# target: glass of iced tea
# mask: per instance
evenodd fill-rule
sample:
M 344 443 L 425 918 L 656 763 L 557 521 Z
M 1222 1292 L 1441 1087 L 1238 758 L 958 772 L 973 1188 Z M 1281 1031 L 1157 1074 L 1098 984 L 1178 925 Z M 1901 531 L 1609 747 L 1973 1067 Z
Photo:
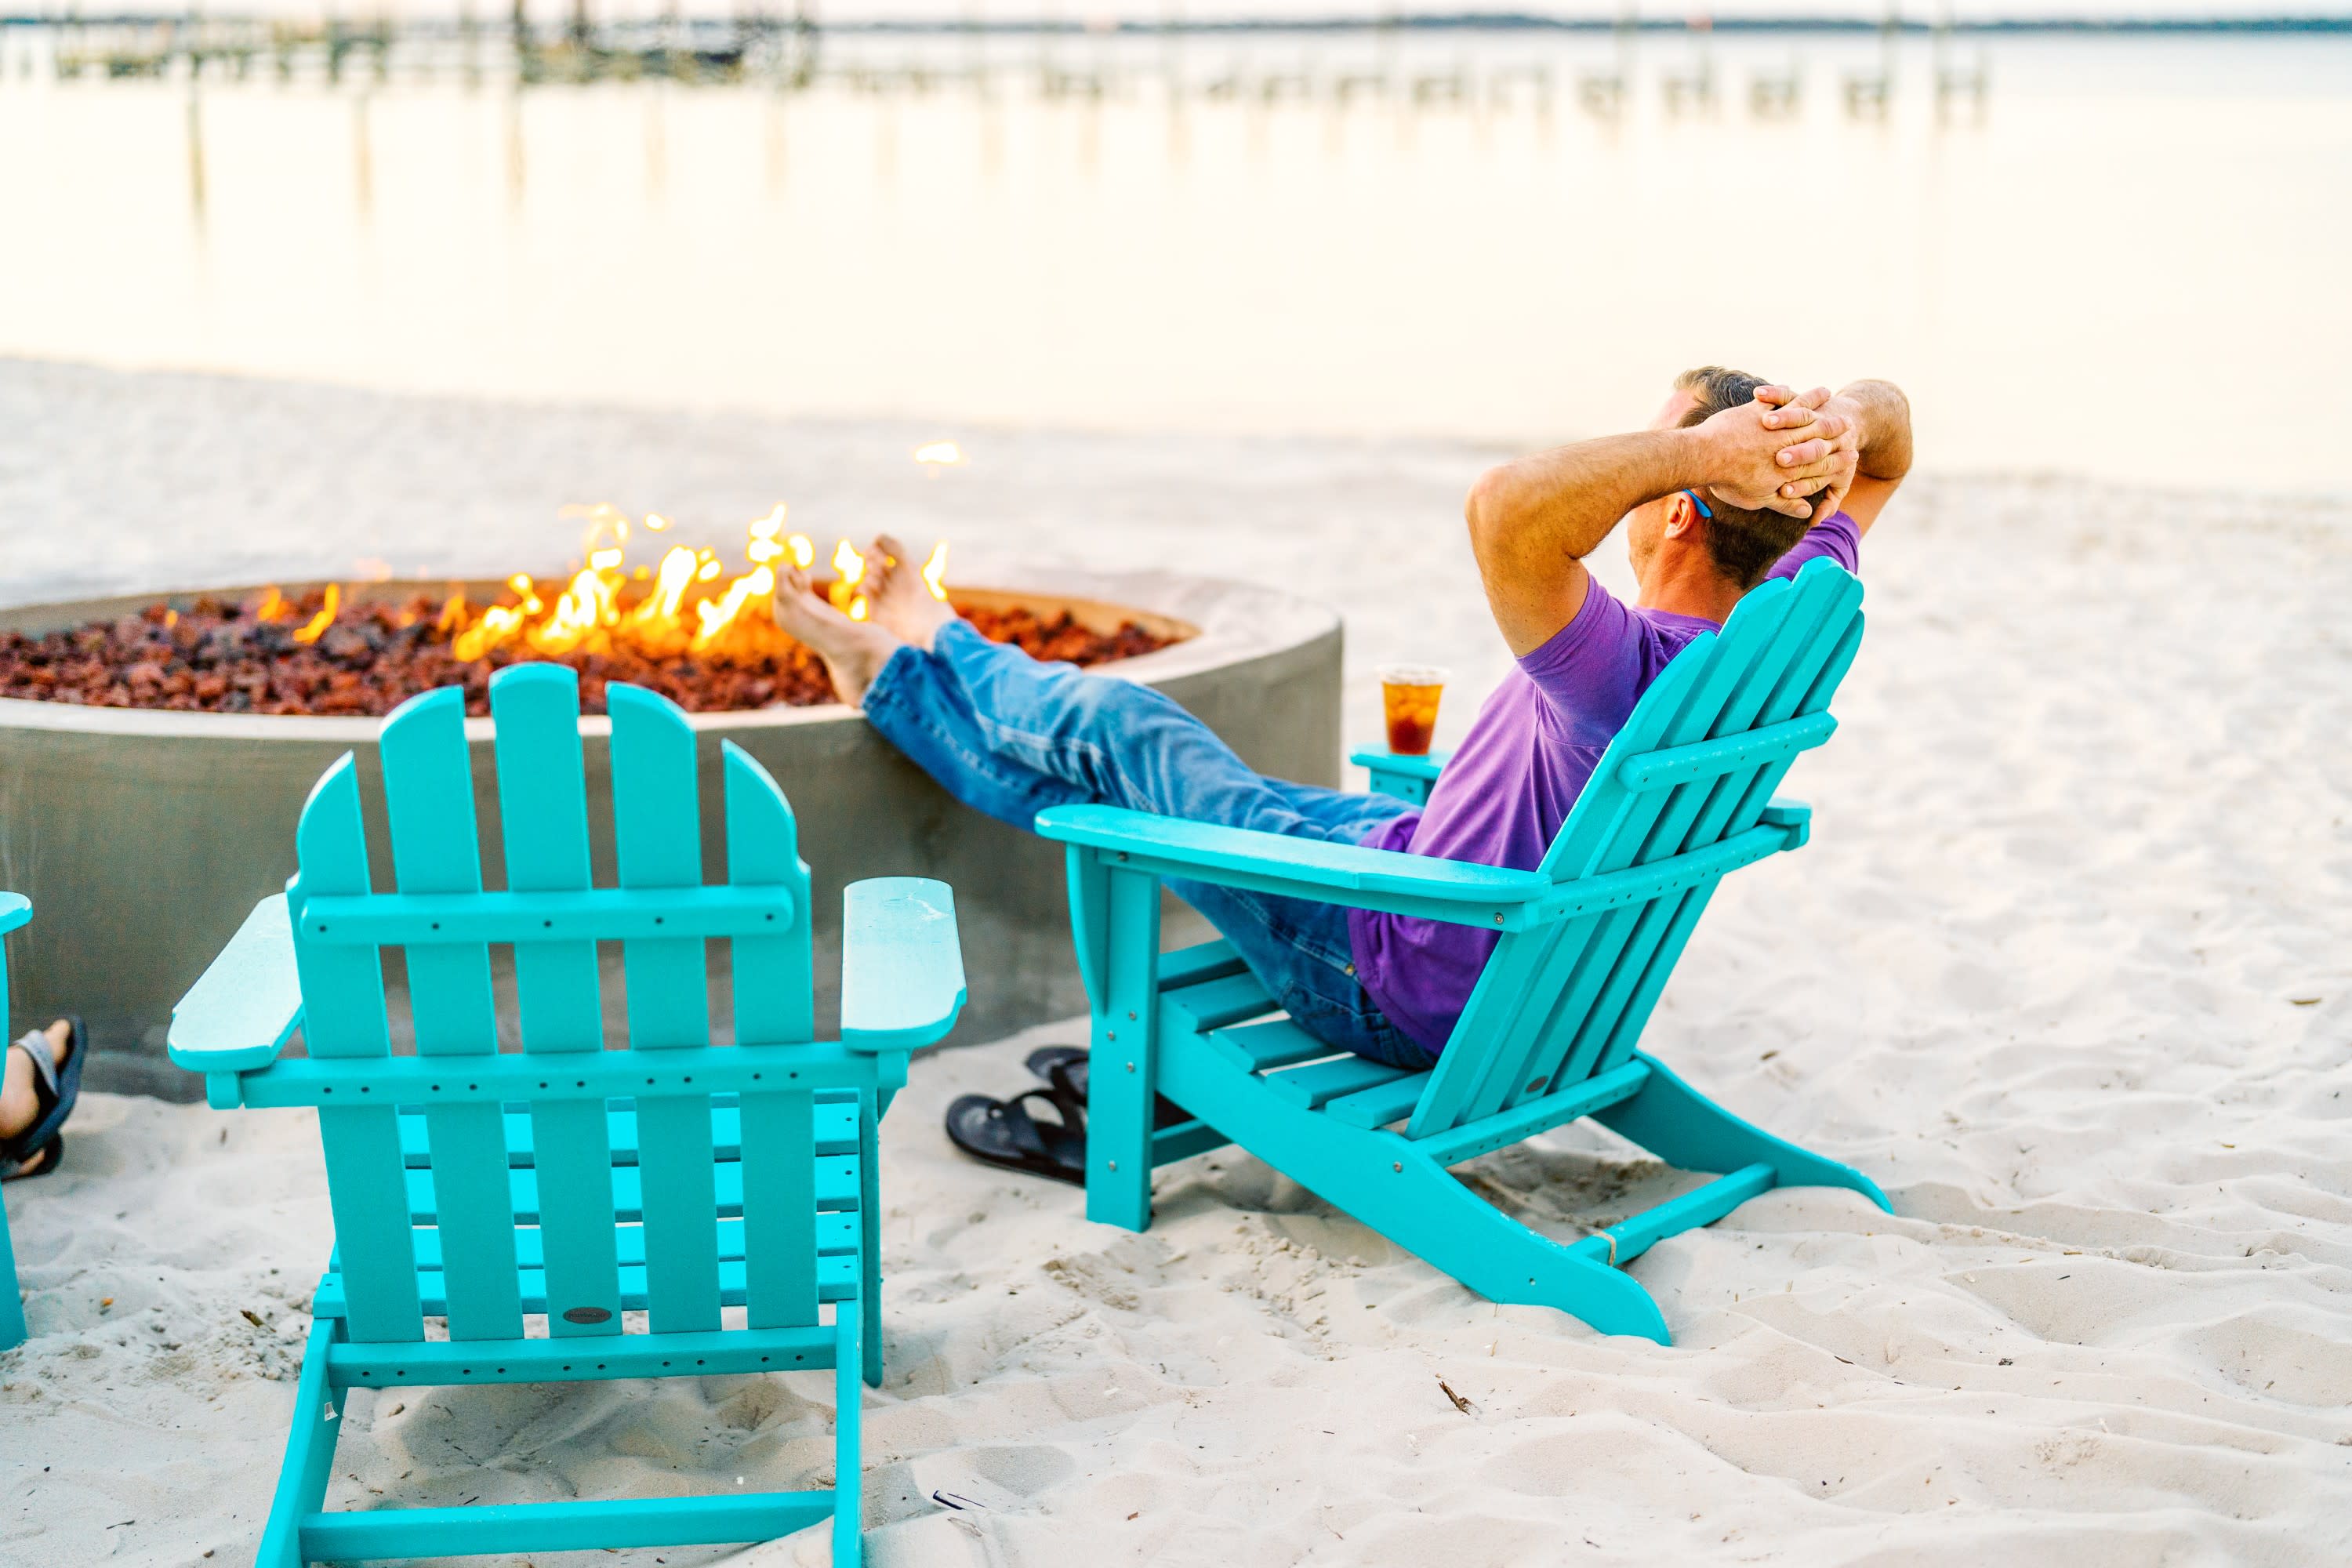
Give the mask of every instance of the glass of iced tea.
M 1393 664 L 1381 667 L 1378 672 L 1382 682 L 1388 747 L 1391 754 L 1425 756 L 1431 748 L 1443 689 L 1449 673 L 1442 668 L 1424 665 Z

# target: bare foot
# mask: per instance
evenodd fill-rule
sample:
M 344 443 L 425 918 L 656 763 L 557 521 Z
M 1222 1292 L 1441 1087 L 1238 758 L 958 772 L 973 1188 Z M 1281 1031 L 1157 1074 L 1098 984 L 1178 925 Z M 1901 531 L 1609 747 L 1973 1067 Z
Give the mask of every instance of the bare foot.
M 868 571 L 864 584 L 874 619 L 904 641 L 929 653 L 940 629 L 959 617 L 950 605 L 932 596 L 921 576 L 919 563 L 901 542 L 887 534 L 874 540 L 867 552 Z
M 861 706 L 866 689 L 903 640 L 877 621 L 855 622 L 813 591 L 808 573 L 797 568 L 787 571 L 774 598 L 773 614 L 776 623 L 786 633 L 816 652 L 826 667 L 838 700 L 852 706 Z
M 5 1077 L 0 1079 L 0 1140 L 12 1139 L 32 1125 L 41 1111 L 34 1064 L 12 1047 L 5 1053 Z M 70 1052 L 71 1025 L 60 1018 L 42 1032 L 54 1064 L 61 1068 Z M 17 1173 L 21 1176 L 33 1174 L 44 1166 L 48 1156 L 45 1151 L 29 1157 Z

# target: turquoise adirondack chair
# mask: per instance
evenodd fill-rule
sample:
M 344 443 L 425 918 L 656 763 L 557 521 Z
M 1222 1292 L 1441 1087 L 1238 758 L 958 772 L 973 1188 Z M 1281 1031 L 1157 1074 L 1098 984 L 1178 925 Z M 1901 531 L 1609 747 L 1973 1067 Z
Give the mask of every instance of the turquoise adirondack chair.
M 345 753 L 315 785 L 297 828 L 299 870 L 284 895 L 263 900 L 174 1013 L 169 1052 L 220 1107 L 317 1106 L 338 1245 L 317 1291 L 282 1473 L 257 1559 L 267 1568 L 320 1561 L 762 1541 L 831 1517 L 835 1563 L 859 1561 L 859 1379 L 880 1381 L 876 1127 L 915 1049 L 949 1030 L 965 994 L 951 896 L 940 883 L 907 879 L 859 882 L 845 892 L 840 1041 L 813 1037 L 809 879 L 786 799 L 759 763 L 730 743 L 723 747 L 727 883 L 704 885 L 694 732 L 677 707 L 619 683 L 608 688 L 617 887 L 593 887 L 576 678 L 562 667 L 523 664 L 499 672 L 490 688 L 506 891 L 483 889 L 461 691 L 446 688 L 410 700 L 385 721 L 380 745 L 397 892 L 372 890 L 355 758 Z M 482 1507 L 320 1511 L 337 1439 L 339 1389 L 720 1374 L 828 1367 L 837 1386 L 835 1486 L 816 1490 Z M 604 1041 L 596 944 L 618 940 L 625 970 L 626 1049 Z M 731 941 L 735 1045 L 711 1044 L 706 941 Z M 381 953 L 404 949 L 416 1054 L 390 1053 Z M 511 946 L 520 1051 L 500 1051 L 489 948 Z M 309 1059 L 279 1055 L 299 1027 Z
M 19 1293 L 13 1246 L 4 1205 L 0 1205 L 0 1352 L 25 1342 L 27 1332 Z M 22 894 L 0 891 L 0 936 L 23 926 L 32 918 L 32 905 Z M 0 1036 L 5 1034 L 9 1016 L 8 972 L 4 950 L 0 950 Z
M 1622 1267 L 1661 1238 L 1715 1220 L 1776 1184 L 1851 1187 L 1885 1209 L 1885 1194 L 1863 1173 L 1768 1135 L 1714 1104 L 1635 1044 L 1713 889 L 1727 872 L 1806 841 L 1809 808 L 1770 797 L 1796 754 L 1826 742 L 1835 724 L 1826 708 L 1862 637 L 1861 584 L 1832 563 L 1820 561 L 1747 595 L 1721 633 L 1699 636 L 1660 674 L 1605 753 L 1538 870 L 1518 870 L 1242 831 L 1093 805 L 1044 812 L 1037 831 L 1066 842 L 1076 951 L 1093 1010 L 1087 1185 L 1088 1217 L 1138 1230 L 1150 1224 L 1152 1167 L 1231 1142 L 1493 1300 L 1557 1306 L 1605 1331 L 1670 1340 L 1658 1307 Z M 1225 942 L 1160 952 L 1160 880 L 1174 876 L 1489 929 L 1499 941 L 1436 1067 L 1412 1073 L 1335 1051 L 1287 1021 Z M 1501 1214 L 1451 1175 L 1448 1168 L 1588 1115 L 1680 1168 L 1724 1175 L 1571 1245 L 1550 1240 Z M 1416 799 L 1436 765 L 1382 754 L 1373 760 L 1375 780 Z M 1155 1090 L 1192 1118 L 1154 1130 Z

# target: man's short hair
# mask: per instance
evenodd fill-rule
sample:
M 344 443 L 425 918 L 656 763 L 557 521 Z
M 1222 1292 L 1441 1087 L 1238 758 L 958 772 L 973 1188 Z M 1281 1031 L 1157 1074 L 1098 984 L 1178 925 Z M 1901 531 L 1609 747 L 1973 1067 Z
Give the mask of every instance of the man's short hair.
M 1772 510 L 1742 509 L 1710 497 L 1711 519 L 1703 519 L 1706 545 L 1719 572 L 1744 591 L 1760 583 L 1771 567 L 1805 535 L 1811 521 Z M 1675 387 L 1691 393 L 1697 401 L 1678 421 L 1681 426 L 1695 426 L 1720 411 L 1750 403 L 1758 388 L 1770 384 L 1762 378 L 1715 364 L 1686 371 L 1675 378 Z

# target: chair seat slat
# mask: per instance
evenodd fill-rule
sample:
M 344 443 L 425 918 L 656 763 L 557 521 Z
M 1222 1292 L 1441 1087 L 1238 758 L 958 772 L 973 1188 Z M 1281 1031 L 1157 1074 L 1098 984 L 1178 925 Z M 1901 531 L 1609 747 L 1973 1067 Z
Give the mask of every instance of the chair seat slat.
M 1162 989 L 1160 1007 L 1164 1026 L 1202 1031 L 1223 1028 L 1276 1010 L 1278 1006 L 1255 975 L 1245 971 L 1174 990 Z
M 1323 1113 L 1342 1125 L 1365 1130 L 1387 1126 L 1410 1115 L 1431 1075 L 1426 1071 L 1402 1076 L 1331 1100 L 1322 1107 Z
M 1411 1076 L 1405 1070 L 1365 1058 L 1349 1056 L 1267 1074 L 1263 1081 L 1276 1100 L 1309 1110 L 1319 1109 L 1331 1100 L 1382 1085 Z
M 1222 939 L 1160 954 L 1158 975 L 1163 991 L 1174 990 L 1206 981 L 1245 973 L 1246 965 L 1229 943 Z
M 1260 1073 L 1334 1056 L 1338 1049 L 1284 1018 L 1263 1023 L 1211 1031 L 1202 1037 L 1211 1048 L 1245 1069 Z

